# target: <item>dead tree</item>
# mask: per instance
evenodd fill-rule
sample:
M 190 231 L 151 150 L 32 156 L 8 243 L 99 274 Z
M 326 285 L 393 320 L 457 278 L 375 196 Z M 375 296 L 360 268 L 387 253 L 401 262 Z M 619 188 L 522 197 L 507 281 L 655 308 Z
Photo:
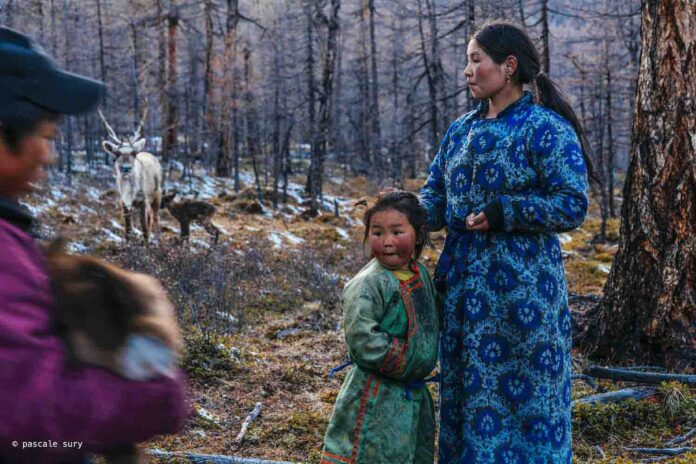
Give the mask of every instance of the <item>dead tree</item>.
M 167 16 L 167 48 L 168 52 L 167 57 L 167 95 L 165 137 L 162 149 L 162 159 L 166 163 L 176 148 L 177 144 L 178 133 L 177 129 L 178 123 L 178 101 L 177 82 L 178 78 L 177 55 L 177 30 L 180 19 L 179 11 L 175 8 L 172 8 Z
M 369 17 L 370 58 L 370 70 L 371 74 L 370 93 L 370 108 L 368 113 L 370 121 L 370 129 L 371 150 L 377 162 L 377 168 L 380 174 L 384 173 L 384 163 L 381 152 L 382 147 L 381 136 L 379 97 L 379 86 L 377 62 L 377 47 L 375 35 L 375 17 L 376 13 L 374 0 L 367 0 L 367 9 Z
M 310 170 L 311 180 L 310 184 L 311 208 L 310 212 L 314 216 L 318 214 L 318 201 L 322 196 L 324 161 L 326 154 L 330 126 L 331 108 L 337 49 L 336 39 L 339 26 L 339 20 L 340 0 L 330 0 L 330 13 L 328 17 L 318 8 L 317 16 L 327 29 L 326 43 L 324 49 L 321 89 L 319 96 L 319 118 L 316 138 L 316 149 L 313 149 L 313 156 Z
M 696 148 L 691 134 L 696 133 L 695 107 L 696 89 L 696 43 L 693 39 L 693 32 L 696 28 L 696 14 L 689 2 L 644 0 L 642 4 L 642 44 L 630 163 L 624 184 L 620 243 L 605 289 L 604 299 L 589 315 L 590 322 L 579 338 L 582 347 L 593 357 L 618 363 L 637 362 L 693 371 L 696 366 L 696 220 Z

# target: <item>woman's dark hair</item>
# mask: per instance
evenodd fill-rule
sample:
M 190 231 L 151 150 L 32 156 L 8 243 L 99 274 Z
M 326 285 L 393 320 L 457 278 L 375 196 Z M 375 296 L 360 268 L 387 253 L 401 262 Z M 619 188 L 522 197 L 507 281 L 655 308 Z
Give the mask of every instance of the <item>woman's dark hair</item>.
M 538 91 L 539 103 L 561 115 L 570 122 L 580 141 L 589 178 L 595 181 L 599 180 L 593 168 L 591 160 L 591 148 L 581 123 L 567 99 L 561 92 L 558 87 L 541 69 L 540 59 L 537 49 L 528 35 L 522 28 L 509 21 L 495 20 L 484 25 L 473 37 L 477 42 L 496 64 L 501 64 L 511 55 L 517 58 L 517 68 L 511 79 L 522 84 L 535 84 Z
M 4 106 L 0 112 L 0 137 L 12 152 L 16 152 L 19 148 L 19 144 L 21 140 L 35 131 L 41 122 L 54 122 L 59 119 L 59 115 L 34 104 L 29 102 L 20 100 L 12 102 Z
M 369 234 L 371 219 L 374 214 L 382 211 L 395 210 L 405 215 L 407 219 L 416 232 L 416 242 L 414 251 L 414 255 L 417 260 L 420 256 L 422 251 L 428 240 L 427 221 L 427 213 L 421 205 L 417 196 L 413 193 L 400 190 L 396 190 L 380 194 L 376 203 L 365 212 L 363 219 L 365 230 L 363 244 L 367 241 Z

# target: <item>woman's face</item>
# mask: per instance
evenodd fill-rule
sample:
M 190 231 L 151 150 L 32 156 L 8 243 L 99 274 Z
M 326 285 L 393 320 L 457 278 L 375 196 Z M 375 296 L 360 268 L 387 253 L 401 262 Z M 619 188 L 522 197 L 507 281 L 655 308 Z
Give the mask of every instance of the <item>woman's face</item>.
M 30 191 L 33 183 L 43 180 L 46 174 L 45 168 L 54 162 L 55 158 L 53 142 L 58 132 L 57 122 L 47 121 L 41 121 L 33 132 L 20 140 L 16 150 L 12 150 L 0 137 L 0 195 L 10 198 L 15 198 Z
M 480 100 L 488 99 L 500 92 L 506 86 L 505 63 L 497 64 L 493 61 L 491 57 L 485 53 L 476 40 L 472 39 L 468 45 L 467 54 L 468 63 L 464 72 L 473 98 Z

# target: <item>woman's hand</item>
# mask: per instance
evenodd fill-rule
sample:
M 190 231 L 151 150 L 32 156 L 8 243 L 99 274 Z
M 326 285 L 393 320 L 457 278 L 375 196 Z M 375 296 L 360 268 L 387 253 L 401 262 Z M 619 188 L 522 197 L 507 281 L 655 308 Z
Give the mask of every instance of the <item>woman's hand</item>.
M 476 214 L 470 214 L 466 219 L 466 229 L 470 231 L 475 231 L 484 232 L 489 230 L 489 225 L 488 220 L 484 212 Z

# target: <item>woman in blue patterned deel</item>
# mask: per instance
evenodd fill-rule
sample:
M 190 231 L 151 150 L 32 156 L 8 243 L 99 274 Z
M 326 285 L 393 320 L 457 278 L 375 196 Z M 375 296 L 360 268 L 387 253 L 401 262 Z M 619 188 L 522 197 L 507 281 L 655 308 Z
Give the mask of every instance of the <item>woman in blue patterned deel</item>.
M 441 361 L 439 462 L 443 464 L 564 464 L 572 462 L 571 441 L 570 371 L 571 321 L 558 232 L 571 230 L 583 223 L 588 207 L 589 148 L 577 116 L 547 76 L 541 71 L 538 53 L 526 33 L 510 23 L 497 21 L 484 26 L 469 43 L 465 74 L 473 97 L 481 101 L 477 109 L 459 118 L 448 129 L 420 194 L 433 230 L 446 227 L 446 241 L 435 272 L 435 280 L 445 299 L 445 312 L 441 346 Z M 531 93 L 523 91 L 523 84 L 535 84 L 539 102 L 535 102 Z

